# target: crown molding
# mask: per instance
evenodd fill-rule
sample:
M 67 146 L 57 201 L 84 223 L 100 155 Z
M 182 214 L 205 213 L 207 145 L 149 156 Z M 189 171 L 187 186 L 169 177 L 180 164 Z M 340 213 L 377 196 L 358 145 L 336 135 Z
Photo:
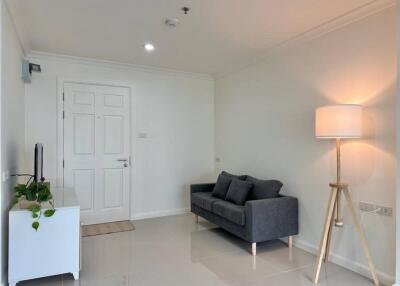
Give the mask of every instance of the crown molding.
M 28 59 L 33 60 L 48 60 L 60 62 L 65 63 L 76 64 L 80 64 L 113 69 L 123 69 L 135 71 L 140 72 L 152 73 L 156 73 L 166 75 L 171 75 L 175 76 L 177 75 L 206 80 L 214 81 L 214 79 L 211 75 L 203 73 L 198 73 L 159 67 L 126 63 L 114 61 L 104 60 L 93 58 L 81 57 L 66 55 L 51 53 L 36 51 L 31 51 L 27 56 Z
M 272 56 L 277 53 L 315 39 L 334 31 L 373 15 L 379 13 L 396 5 L 396 0 L 374 0 L 370 2 L 323 23 L 291 38 L 271 47 L 265 49 L 263 53 L 259 54 L 258 56 L 252 57 L 246 61 L 239 62 L 218 73 L 214 74 L 214 78 L 222 78 L 263 61 L 267 60 Z
M 20 21 L 16 20 L 22 18 L 18 17 L 18 4 L 21 1 L 4 0 L 4 3 L 11 17 L 22 48 L 27 57 L 44 58 L 67 62 L 84 63 L 93 65 L 133 69 L 138 71 L 177 74 L 210 79 L 221 78 L 233 73 L 237 72 L 250 66 L 266 60 L 278 52 L 312 40 L 377 13 L 392 7 L 396 4 L 396 0 L 373 0 L 364 5 L 354 9 L 309 30 L 296 35 L 291 38 L 271 47 L 267 47 L 262 53 L 243 61 L 234 63 L 228 66 L 222 70 L 213 74 L 207 74 L 183 71 L 166 68 L 133 64 L 89 58 L 80 57 L 41 52 L 31 50 L 31 41 L 25 25 Z

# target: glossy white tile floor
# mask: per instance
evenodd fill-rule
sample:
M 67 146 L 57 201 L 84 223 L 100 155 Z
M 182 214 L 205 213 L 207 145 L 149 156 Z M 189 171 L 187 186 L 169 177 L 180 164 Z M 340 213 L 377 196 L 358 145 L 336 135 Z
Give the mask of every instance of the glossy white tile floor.
M 280 241 L 272 241 L 259 246 L 257 256 L 253 258 L 249 252 L 249 244 L 242 241 L 200 218 L 200 224 L 195 224 L 193 214 L 135 221 L 136 231 L 114 234 L 83 238 L 83 267 L 80 281 L 74 281 L 71 274 L 22 282 L 17 285 L 30 286 L 66 285 L 71 286 L 117 286 L 121 285 L 150 286 L 156 285 L 171 286 L 187 285 L 196 286 L 244 285 L 253 286 L 265 285 L 272 286 L 294 285 L 298 286 L 313 285 L 310 279 L 313 271 L 315 256 L 296 248 L 290 249 Z M 355 273 L 329 263 L 321 272 L 320 285 L 336 285 L 345 286 L 374 285 L 371 281 Z

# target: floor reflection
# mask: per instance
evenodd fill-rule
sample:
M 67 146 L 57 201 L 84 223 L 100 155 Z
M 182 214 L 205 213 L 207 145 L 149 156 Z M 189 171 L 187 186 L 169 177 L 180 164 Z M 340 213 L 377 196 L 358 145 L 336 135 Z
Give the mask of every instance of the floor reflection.
M 272 286 L 299 285 L 313 285 L 310 280 L 315 260 L 314 256 L 302 250 L 295 248 L 289 249 L 286 244 L 278 240 L 258 244 L 256 257 L 250 254 L 250 244 L 238 238 L 202 219 L 196 224 L 192 215 L 187 214 L 139 221 L 135 221 L 136 231 L 83 238 L 83 266 L 79 281 L 74 281 L 72 275 L 68 274 L 23 282 L 17 285 L 28 286 L 126 286 L 151 286 L 155 285 L 172 286 L 208 286 L 247 285 L 251 286 L 264 285 Z M 333 264 L 328 264 L 328 268 L 324 266 L 321 276 L 320 285 L 341 285 L 345 286 L 372 285 L 369 280 Z

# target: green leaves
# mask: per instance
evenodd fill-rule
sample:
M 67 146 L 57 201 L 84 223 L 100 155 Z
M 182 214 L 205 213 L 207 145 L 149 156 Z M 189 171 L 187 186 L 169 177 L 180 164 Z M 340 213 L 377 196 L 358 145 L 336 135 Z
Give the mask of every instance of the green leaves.
M 56 211 L 53 204 L 52 199 L 52 195 L 50 191 L 50 187 L 49 183 L 41 182 L 33 182 L 28 185 L 23 184 L 19 184 L 14 187 L 14 196 L 13 203 L 17 203 L 21 200 L 25 199 L 29 201 L 33 202 L 28 209 L 31 213 L 31 215 L 34 220 L 32 223 L 32 227 L 36 232 L 40 226 L 39 221 L 40 217 L 43 215 L 48 218 L 53 216 Z M 49 202 L 51 208 L 47 209 L 43 212 L 42 209 L 42 203 Z
M 32 223 L 32 228 L 36 230 L 34 231 L 37 231 L 39 227 L 39 225 L 40 225 L 38 221 L 36 221 Z
M 49 217 L 53 216 L 56 210 L 54 209 L 49 209 L 45 211 L 44 214 L 45 217 Z
M 25 195 L 26 186 L 23 184 L 18 184 L 18 185 L 14 187 L 15 197 L 19 198 L 20 197 Z
M 37 204 L 39 203 L 35 203 L 31 205 L 30 204 L 29 210 L 30 210 L 32 214 L 32 218 L 36 219 L 40 218 L 41 210 L 41 205 Z M 39 222 L 37 221 L 36 221 L 32 223 L 32 227 L 37 231 L 37 230 L 39 226 Z
M 37 199 L 37 192 L 35 192 L 35 190 L 28 188 L 25 191 L 25 196 L 28 201 L 36 201 Z
M 43 184 L 42 184 L 37 188 L 38 192 L 38 199 L 37 197 L 38 202 L 44 202 L 50 200 L 52 197 L 50 190 L 47 185 Z
M 36 213 L 40 211 L 41 210 L 41 206 L 39 204 L 35 203 L 36 204 L 33 204 L 29 206 L 29 210 L 33 213 Z

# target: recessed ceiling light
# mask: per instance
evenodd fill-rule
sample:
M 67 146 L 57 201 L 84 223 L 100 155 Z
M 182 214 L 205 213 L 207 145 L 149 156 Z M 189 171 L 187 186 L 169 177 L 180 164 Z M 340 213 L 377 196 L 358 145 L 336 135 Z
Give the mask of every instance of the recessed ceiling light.
M 155 48 L 153 44 L 149 43 L 145 43 L 147 44 L 144 44 L 144 47 L 147 52 L 151 52 L 154 51 Z
M 168 27 L 173 28 L 177 27 L 180 23 L 180 20 L 176 18 L 169 18 L 165 20 L 165 23 Z

